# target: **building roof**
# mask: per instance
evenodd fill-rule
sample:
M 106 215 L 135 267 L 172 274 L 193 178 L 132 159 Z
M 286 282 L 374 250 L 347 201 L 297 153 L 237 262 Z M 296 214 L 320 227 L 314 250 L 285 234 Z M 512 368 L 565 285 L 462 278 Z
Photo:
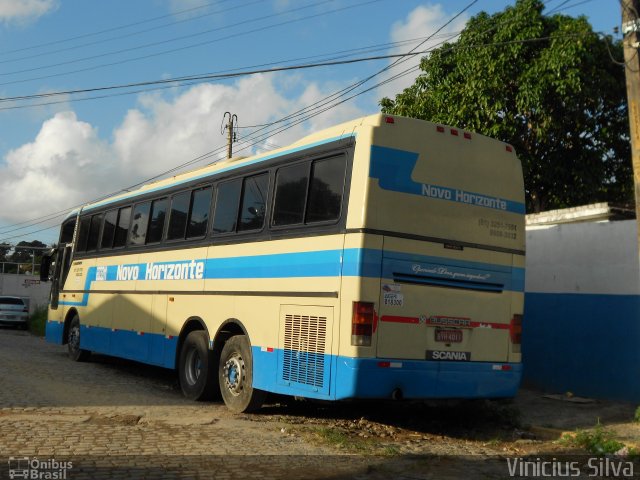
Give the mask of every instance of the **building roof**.
M 599 222 L 631 219 L 635 218 L 635 209 L 621 206 L 615 206 L 605 202 L 601 202 L 583 206 L 560 209 L 526 215 L 526 226 L 537 226 L 587 222 Z

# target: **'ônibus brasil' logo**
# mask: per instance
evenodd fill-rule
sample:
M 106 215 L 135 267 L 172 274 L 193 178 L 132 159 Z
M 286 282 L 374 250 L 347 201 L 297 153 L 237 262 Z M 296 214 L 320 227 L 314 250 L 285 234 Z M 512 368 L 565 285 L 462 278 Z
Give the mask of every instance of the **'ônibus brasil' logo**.
M 191 260 L 191 261 L 164 263 L 157 263 L 151 262 L 144 265 L 121 265 L 117 266 L 116 281 L 127 281 L 138 280 L 142 277 L 146 280 L 185 280 L 204 279 L 205 262 L 201 261 Z

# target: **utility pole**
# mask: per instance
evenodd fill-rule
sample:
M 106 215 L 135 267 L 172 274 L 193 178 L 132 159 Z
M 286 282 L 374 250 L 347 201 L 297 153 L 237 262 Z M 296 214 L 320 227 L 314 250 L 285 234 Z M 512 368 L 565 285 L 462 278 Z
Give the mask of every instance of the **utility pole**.
M 234 124 L 237 124 L 237 116 L 227 111 L 224 113 L 223 120 L 223 126 L 221 130 L 221 134 L 224 134 L 225 129 L 227 132 L 227 158 L 232 158 L 232 145 L 236 140 L 236 135 L 234 129 Z M 226 124 L 224 123 L 227 118 L 229 119 Z
M 638 235 L 637 242 L 640 250 L 640 47 L 640 0 L 621 0 L 622 18 L 622 27 L 626 82 L 630 128 L 632 163 L 634 175 L 634 183 L 636 218 L 638 229 Z

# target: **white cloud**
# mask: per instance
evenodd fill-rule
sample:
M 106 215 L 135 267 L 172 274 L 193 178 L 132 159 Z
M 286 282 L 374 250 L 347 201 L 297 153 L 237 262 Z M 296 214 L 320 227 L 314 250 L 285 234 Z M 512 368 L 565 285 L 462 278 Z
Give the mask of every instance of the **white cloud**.
M 396 22 L 391 27 L 390 36 L 391 42 L 400 42 L 415 39 L 422 39 L 409 43 L 405 43 L 392 49 L 389 53 L 395 54 L 408 52 L 427 37 L 433 34 L 447 22 L 453 15 L 447 13 L 441 4 L 429 4 L 419 6 L 410 12 L 405 20 Z M 468 19 L 467 15 L 463 14 L 450 23 L 432 38 L 419 46 L 415 51 L 422 51 L 438 46 L 444 41 L 454 39 L 456 33 L 462 30 Z M 392 98 L 413 83 L 421 71 L 417 70 L 380 87 L 378 91 L 379 98 L 387 97 Z M 397 66 L 391 69 L 383 78 L 387 79 L 408 69 L 419 65 L 421 56 L 416 56 L 403 61 Z
M 241 79 L 231 85 L 202 84 L 168 98 L 158 94 L 147 94 L 140 97 L 138 107 L 130 110 L 108 140 L 101 137 L 95 127 L 77 118 L 73 111 L 62 112 L 45 121 L 34 140 L 6 154 L 4 165 L 0 162 L 0 222 L 12 223 L 58 211 L 134 184 L 217 148 L 224 156 L 226 140 L 219 130 L 225 110 L 237 114 L 240 127 L 271 122 L 316 102 L 332 92 L 328 87 L 309 83 L 297 97 L 289 98 L 300 89 L 300 82 L 291 81 L 292 75 L 278 75 L 257 75 Z M 339 123 L 365 114 L 352 105 L 346 103 L 305 123 L 261 139 L 247 150 L 239 151 L 251 130 L 240 129 L 236 153 L 242 155 L 286 145 L 315 130 Z
M 73 112 L 59 113 L 44 123 L 35 140 L 9 152 L 6 156 L 6 163 L 0 170 L 0 205 L 2 205 L 2 221 L 18 221 L 44 214 L 79 203 L 87 197 L 87 190 L 94 190 L 89 185 L 101 185 L 104 178 L 110 178 L 114 170 L 108 145 L 98 138 L 96 129 L 87 123 L 79 121 Z
M 27 22 L 38 18 L 52 10 L 58 7 L 58 0 L 0 0 L 0 21 L 9 22 Z

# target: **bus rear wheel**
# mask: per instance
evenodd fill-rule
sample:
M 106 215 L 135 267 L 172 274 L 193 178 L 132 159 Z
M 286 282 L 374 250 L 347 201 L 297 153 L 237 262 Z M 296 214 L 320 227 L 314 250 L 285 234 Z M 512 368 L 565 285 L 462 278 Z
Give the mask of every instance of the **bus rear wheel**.
M 215 373 L 216 369 L 212 353 L 208 348 L 208 337 L 205 331 L 201 330 L 197 330 L 189 333 L 185 339 L 180 352 L 179 363 L 179 379 L 181 388 L 184 396 L 192 400 L 207 400 L 212 398 L 216 390 Z
M 222 350 L 218 371 L 220 388 L 223 400 L 228 408 L 235 413 L 240 413 L 254 411 L 260 408 L 266 397 L 266 392 L 253 388 L 253 381 L 252 376 L 253 370 L 252 357 L 249 343 L 245 335 L 236 335 L 227 340 Z
M 85 361 L 89 358 L 91 352 L 80 348 L 80 322 L 77 313 L 71 320 L 67 333 L 67 339 L 68 355 L 71 360 L 80 362 Z

